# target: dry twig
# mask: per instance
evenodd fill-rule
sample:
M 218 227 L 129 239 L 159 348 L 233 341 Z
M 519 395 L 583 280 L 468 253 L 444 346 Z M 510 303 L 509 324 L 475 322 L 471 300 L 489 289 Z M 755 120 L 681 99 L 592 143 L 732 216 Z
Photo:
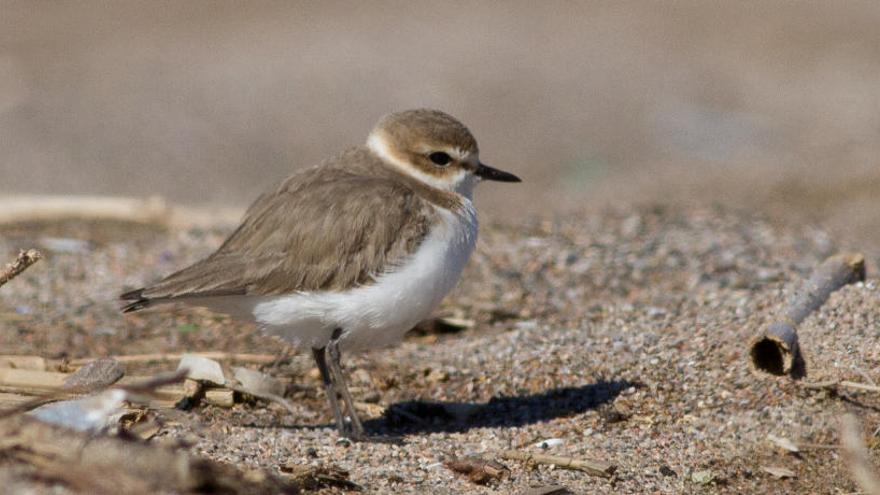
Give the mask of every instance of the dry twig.
M 814 272 L 801 290 L 796 293 L 780 319 L 772 324 L 750 342 L 750 356 L 753 367 L 760 371 L 776 375 L 786 375 L 797 369 L 796 364 L 801 358 L 798 346 L 797 327 L 807 316 L 825 303 L 831 293 L 844 286 L 865 279 L 865 257 L 859 253 L 848 253 L 833 256 L 824 261 Z
M 509 460 L 517 460 L 527 462 L 531 461 L 536 463 L 553 465 L 562 468 L 580 470 L 598 476 L 609 477 L 616 471 L 616 466 L 603 462 L 576 458 L 543 454 L 534 454 L 525 452 L 510 450 L 504 450 L 499 453 L 501 458 Z
M 20 252 L 15 260 L 7 265 L 3 270 L 0 270 L 0 286 L 2 286 L 42 258 L 42 254 L 38 251 L 34 249 L 28 249 L 30 250 Z
M 814 389 L 834 390 L 838 388 L 846 388 L 869 392 L 880 392 L 880 386 L 864 384 L 850 381 L 828 380 L 829 381 L 817 382 L 805 382 L 800 384 L 802 388 Z

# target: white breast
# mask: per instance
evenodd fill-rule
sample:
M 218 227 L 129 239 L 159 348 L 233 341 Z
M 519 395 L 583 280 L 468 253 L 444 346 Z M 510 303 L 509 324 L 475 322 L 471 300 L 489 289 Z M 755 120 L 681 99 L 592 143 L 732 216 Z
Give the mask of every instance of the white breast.
M 399 341 L 405 333 L 429 314 L 455 285 L 475 245 L 478 229 L 476 213 L 470 201 L 465 199 L 465 208 L 458 212 L 438 208 L 441 221 L 434 226 L 412 257 L 408 261 L 391 272 L 381 275 L 373 284 L 345 291 L 299 293 L 291 295 L 257 297 L 249 306 L 253 317 L 267 332 L 302 347 L 319 348 L 325 346 L 335 328 L 342 328 L 341 346 L 345 350 L 357 350 L 385 346 Z

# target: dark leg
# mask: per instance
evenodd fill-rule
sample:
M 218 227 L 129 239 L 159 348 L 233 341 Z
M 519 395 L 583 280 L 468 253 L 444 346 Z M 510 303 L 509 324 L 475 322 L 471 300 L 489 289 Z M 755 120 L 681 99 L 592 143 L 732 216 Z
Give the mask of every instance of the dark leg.
M 318 349 L 312 349 L 313 356 L 321 375 L 327 397 L 337 425 L 338 431 L 342 434 L 346 429 L 343 415 L 339 405 L 337 392 L 327 366 L 326 360 L 325 347 Z
M 351 431 L 346 435 L 353 440 L 358 441 L 366 440 L 362 424 L 358 417 L 354 407 L 353 401 L 348 390 L 341 366 L 341 355 L 338 347 L 339 343 L 338 339 L 341 332 L 339 328 L 334 333 L 326 348 L 327 357 L 329 362 L 330 371 L 335 385 L 343 400 L 349 417 L 351 422 Z

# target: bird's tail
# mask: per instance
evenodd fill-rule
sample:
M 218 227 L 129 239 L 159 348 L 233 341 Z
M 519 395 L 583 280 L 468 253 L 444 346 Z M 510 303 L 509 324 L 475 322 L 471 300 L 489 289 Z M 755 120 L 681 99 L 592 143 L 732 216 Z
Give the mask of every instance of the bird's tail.
M 120 300 L 125 302 L 123 307 L 121 309 L 123 313 L 128 313 L 137 311 L 149 307 L 153 301 L 152 299 L 148 298 L 143 295 L 145 288 L 142 288 L 127 292 L 119 296 Z

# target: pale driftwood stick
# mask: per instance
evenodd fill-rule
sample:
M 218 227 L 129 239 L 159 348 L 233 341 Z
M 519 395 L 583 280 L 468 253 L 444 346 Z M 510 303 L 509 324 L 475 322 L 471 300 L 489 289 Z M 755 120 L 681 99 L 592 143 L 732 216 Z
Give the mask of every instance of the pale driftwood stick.
M 277 355 L 261 354 L 233 353 L 218 351 L 206 351 L 208 352 L 186 353 L 220 361 L 233 361 L 242 363 L 265 364 L 271 364 L 281 358 Z M 175 354 L 157 353 L 153 354 L 125 355 L 112 357 L 118 362 L 126 364 L 133 363 L 153 363 L 176 362 L 180 361 L 184 354 L 175 353 Z M 94 358 L 73 359 L 68 363 L 73 366 L 82 366 L 95 359 Z
M 233 224 L 239 220 L 243 211 L 238 208 L 191 208 L 170 205 L 163 197 L 138 198 L 102 196 L 40 195 L 21 195 L 17 196 L 0 196 L 0 225 L 13 223 L 58 221 L 72 218 L 105 220 L 130 222 L 182 228 L 197 226 L 203 227 L 226 224 Z
M 848 466 L 852 477 L 866 495 L 880 495 L 880 481 L 863 441 L 861 428 L 857 419 L 851 414 L 846 414 L 841 419 L 840 426 L 841 450 Z
M 12 416 L 45 404 L 62 400 L 78 398 L 108 388 L 112 383 L 86 390 L 66 387 L 67 378 L 75 375 L 27 370 L 16 370 L 24 373 L 13 373 L 12 377 L 0 370 L 0 392 L 13 392 L 11 393 L 0 393 L 0 405 L 6 403 L 12 406 L 0 409 L 0 419 Z M 181 382 L 185 379 L 186 369 L 172 373 L 159 374 L 153 377 L 129 377 L 120 381 L 113 387 L 128 391 L 130 402 L 146 403 L 153 408 L 173 408 L 186 394 Z
M 9 368 L 2 368 L 0 371 L 0 387 L 9 388 L 34 389 L 47 391 L 60 390 L 64 385 L 65 380 L 71 375 L 65 373 Z
M 844 286 L 865 279 L 865 265 L 864 256 L 858 252 L 834 255 L 823 262 L 805 283 L 801 290 L 795 293 L 789 305 L 779 320 L 773 323 L 764 331 L 751 340 L 750 347 L 750 359 L 754 369 L 776 375 L 788 375 L 796 368 L 796 364 L 801 358 L 798 345 L 797 326 L 811 313 L 820 307 L 828 298 L 831 293 Z
M 31 396 L 26 395 L 11 393 L 0 393 L 0 412 L 6 409 L 15 408 L 23 404 L 25 404 L 35 399 Z
M 0 355 L 0 368 L 12 368 L 45 371 L 47 366 L 45 358 L 39 356 L 25 355 Z
M 511 450 L 504 450 L 499 452 L 500 457 L 507 460 L 517 460 L 527 462 L 532 461 L 541 464 L 546 464 L 568 469 L 580 470 L 598 476 L 605 477 L 609 477 L 616 471 L 616 466 L 604 462 L 543 454 L 536 454 Z
M 60 483 L 77 493 L 115 494 L 122 493 L 191 493 L 195 492 L 228 493 L 294 493 L 298 487 L 267 472 L 254 473 L 242 471 L 229 464 L 222 464 L 192 455 L 185 451 L 113 437 L 92 435 L 45 423 L 27 415 L 18 415 L 0 421 L 0 449 L 5 461 L 23 463 L 41 479 L 53 484 Z
M 28 249 L 30 250 L 20 252 L 15 260 L 7 265 L 4 269 L 0 270 L 0 286 L 2 286 L 42 258 L 42 256 L 40 252 L 34 249 Z
M 0 392 L 7 392 L 20 394 L 45 396 L 50 395 L 54 397 L 64 398 L 81 395 L 65 388 L 65 381 L 72 375 L 65 373 L 7 368 L 9 369 L 0 368 Z M 179 382 L 183 380 L 178 378 L 179 372 L 165 376 L 151 377 L 136 376 L 126 377 L 117 382 L 119 387 L 134 392 L 140 391 L 142 389 L 150 391 L 152 395 L 161 400 L 172 401 L 178 401 L 185 396 L 185 392 Z

